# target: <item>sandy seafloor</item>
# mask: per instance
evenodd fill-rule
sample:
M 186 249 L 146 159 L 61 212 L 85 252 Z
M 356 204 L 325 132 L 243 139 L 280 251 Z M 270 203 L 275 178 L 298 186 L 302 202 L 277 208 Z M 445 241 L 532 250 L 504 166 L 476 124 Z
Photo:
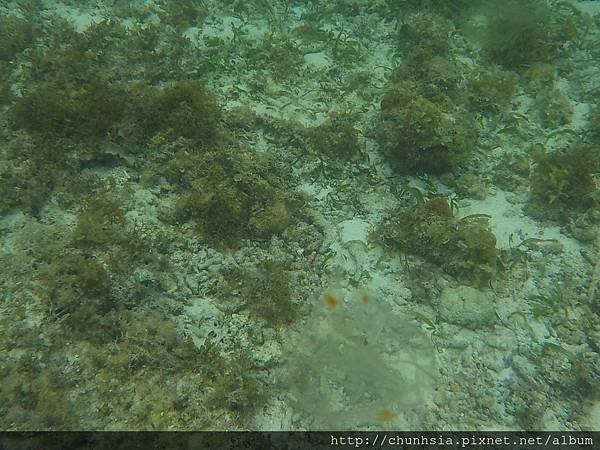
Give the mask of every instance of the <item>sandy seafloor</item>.
M 142 184 L 137 167 L 120 162 L 82 169 L 101 184 L 109 181 L 115 190 L 127 191 L 126 219 L 144 224 L 150 237 L 171 235 L 167 245 L 169 264 L 161 275 L 132 268 L 131 283 L 154 284 L 150 301 L 136 303 L 132 310 L 160 311 L 162 319 L 174 325 L 177 343 L 187 338 L 200 350 L 209 338 L 218 345 L 224 361 L 241 351 L 251 360 L 236 377 L 252 378 L 266 395 L 257 408 L 238 404 L 224 395 L 218 401 L 209 395 L 226 364 L 204 385 L 202 352 L 190 354 L 182 372 L 162 367 L 151 357 L 123 373 L 102 363 L 86 364 L 86 358 L 111 359 L 128 350 L 126 326 L 111 349 L 61 331 L 66 322 L 52 317 L 44 305 L 44 290 L 36 287 L 35 245 L 23 244 L 53 224 L 72 230 L 82 208 L 65 208 L 51 194 L 36 215 L 16 205 L 4 212 L 0 222 L 2 267 L 12 269 L 2 274 L 0 308 L 2 333 L 30 337 L 2 342 L 1 370 L 12 379 L 0 388 L 0 429 L 219 429 L 298 430 L 312 429 L 511 430 L 517 429 L 600 430 L 600 308 L 598 223 L 586 224 L 584 229 L 526 215 L 530 181 L 523 176 L 513 189 L 497 186 L 495 174 L 506 155 L 521 154 L 530 142 L 549 142 L 549 148 L 563 148 L 588 129 L 594 96 L 584 94 L 599 86 L 600 61 L 590 48 L 599 40 L 600 2 L 567 2 L 592 17 L 593 26 L 581 43 L 560 49 L 561 66 L 554 84 L 566 95 L 573 109 L 566 123 L 554 127 L 543 124 L 534 106 L 536 96 L 519 84 L 507 111 L 479 116 L 480 134 L 476 150 L 453 174 L 423 176 L 396 175 L 373 138 L 389 73 L 408 50 L 397 51 L 398 19 L 382 16 L 390 2 L 212 2 L 191 2 L 207 13 L 202 22 L 177 29 L 198 57 L 219 54 L 215 64 L 199 73 L 193 58 L 181 62 L 191 79 L 201 79 L 214 91 L 226 114 L 244 106 L 250 125 L 235 129 L 235 138 L 253 151 L 271 155 L 291 167 L 296 189 L 309 197 L 294 234 L 243 240 L 239 248 L 224 250 L 197 236 L 191 224 L 164 224 L 158 211 L 170 208 L 175 194 L 164 183 Z M 487 213 L 498 251 L 510 251 L 531 237 L 526 258 L 477 292 L 463 288 L 467 283 L 420 256 L 392 250 L 375 238 L 380 225 L 397 206 L 406 205 L 399 188 L 409 186 L 455 199 L 458 217 Z M 214 290 L 215 280 L 233 266 L 243 268 L 264 260 L 280 261 L 289 273 L 293 305 L 300 305 L 300 316 L 287 325 L 275 327 L 254 316 L 243 298 L 240 307 L 223 307 Z M 289 136 L 295 126 L 314 127 L 324 122 L 330 113 L 354 111 L 362 157 L 343 162 L 299 157 Z M 161 5 L 150 2 L 71 2 L 34 2 L 30 15 L 39 23 L 54 15 L 70 19 L 79 33 L 109 17 L 130 27 L 138 21 L 160 24 Z M 305 53 L 297 73 L 269 76 L 269 56 L 257 63 L 248 60 L 249 49 L 269 37 L 272 32 L 276 43 L 286 36 Z M 305 15 L 321 8 L 323 14 L 313 14 L 319 28 L 355 51 L 343 64 L 331 54 L 331 42 L 306 40 L 296 27 L 306 24 Z M 488 65 L 476 46 L 457 31 L 453 36 L 451 54 L 465 70 Z M 16 69 L 9 74 L 13 100 L 32 88 Z M 560 290 L 560 305 L 534 315 L 535 301 Z M 24 16 L 18 2 L 2 2 L 0 12 Z M 52 411 L 52 401 L 67 405 L 73 419 Z M 26 69 L 26 48 L 10 64 Z M 3 118 L 3 146 L 13 135 Z M 115 302 L 130 305 L 120 292 L 111 292 Z M 457 182 L 464 173 L 475 187 Z M 510 130 L 515 117 L 527 117 Z M 459 292 L 468 292 L 471 298 L 459 300 Z M 329 165 L 329 170 L 316 170 L 319 163 Z M 139 17 L 129 16 L 127 3 Z M 36 361 L 33 370 L 23 360 Z M 1 107 L 6 116 L 11 102 Z M 550 134 L 556 129 L 575 132 Z

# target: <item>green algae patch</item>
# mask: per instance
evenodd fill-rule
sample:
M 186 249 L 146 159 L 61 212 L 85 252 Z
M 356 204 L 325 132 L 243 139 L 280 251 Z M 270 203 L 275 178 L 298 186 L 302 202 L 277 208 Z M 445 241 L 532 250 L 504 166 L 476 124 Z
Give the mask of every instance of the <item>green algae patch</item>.
M 413 209 L 399 208 L 380 226 L 379 233 L 385 243 L 393 248 L 421 256 L 439 265 L 447 272 L 476 286 L 485 286 L 497 276 L 499 251 L 496 247 L 496 238 L 489 228 L 488 217 L 481 215 L 457 219 L 445 198 L 437 197 L 428 200 Z

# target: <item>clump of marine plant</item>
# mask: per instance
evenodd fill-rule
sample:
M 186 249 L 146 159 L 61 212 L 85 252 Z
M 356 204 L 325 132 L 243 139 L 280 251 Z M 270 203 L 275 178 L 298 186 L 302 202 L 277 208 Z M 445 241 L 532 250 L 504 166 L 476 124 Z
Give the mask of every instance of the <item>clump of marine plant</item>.
M 538 0 L 523 2 L 516 0 L 503 0 L 492 3 L 483 2 L 472 9 L 473 16 L 479 19 L 472 20 L 467 32 L 481 47 L 485 55 L 493 62 L 509 69 L 521 72 L 534 64 L 551 62 L 556 58 L 564 45 L 578 37 L 579 33 L 578 28 L 583 27 L 582 17 L 571 17 L 572 11 L 565 13 L 558 8 L 554 12 L 545 0 Z
M 421 93 L 421 88 L 416 82 L 399 80 L 390 82 L 381 102 L 381 113 L 379 126 L 376 132 L 381 149 L 394 169 L 402 173 L 411 174 L 438 174 L 451 171 L 460 164 L 466 161 L 470 155 L 477 140 L 478 131 L 473 119 L 468 112 L 454 107 L 453 102 L 436 99 L 434 102 Z
M 569 217 L 574 217 L 581 214 L 590 212 L 600 204 L 600 196 L 598 192 L 598 174 L 600 170 L 598 147 L 586 145 L 575 145 L 569 148 L 550 152 L 540 151 L 534 154 L 535 165 L 533 170 L 531 183 L 530 198 L 527 208 L 528 213 L 539 219 L 553 220 L 563 223 L 570 221 Z
M 2 38 L 0 41 L 0 61 L 10 61 L 22 51 L 32 44 L 38 33 L 37 27 L 30 21 L 14 15 L 6 15 L 0 12 L 0 30 L 2 30 Z
M 264 320 L 268 326 L 277 327 L 289 325 L 299 317 L 299 304 L 295 302 L 291 282 L 290 275 L 283 262 L 270 260 L 263 260 L 254 265 L 247 267 L 235 267 L 227 271 L 224 275 L 223 281 L 218 293 L 222 303 L 221 307 L 226 310 L 246 310 L 254 317 Z
M 385 244 L 399 250 L 421 256 L 438 265 L 453 276 L 477 286 L 484 286 L 498 275 L 498 250 L 496 246 L 496 237 L 491 231 L 488 224 L 489 216 L 483 215 L 474 215 L 459 219 L 455 215 L 447 200 L 440 196 L 420 202 L 415 208 L 398 208 L 381 225 L 378 233 Z
M 167 180 L 172 183 L 181 194 L 175 201 L 170 219 L 179 222 L 193 221 L 201 237 L 210 242 L 232 247 L 239 245 L 242 239 L 264 239 L 281 233 L 294 222 L 294 217 L 299 213 L 304 202 L 303 197 L 292 189 L 286 189 L 281 180 L 290 178 L 285 176 L 286 170 L 267 157 L 239 147 L 235 151 L 223 149 L 192 155 L 184 151 L 179 152 L 166 165 L 164 172 Z

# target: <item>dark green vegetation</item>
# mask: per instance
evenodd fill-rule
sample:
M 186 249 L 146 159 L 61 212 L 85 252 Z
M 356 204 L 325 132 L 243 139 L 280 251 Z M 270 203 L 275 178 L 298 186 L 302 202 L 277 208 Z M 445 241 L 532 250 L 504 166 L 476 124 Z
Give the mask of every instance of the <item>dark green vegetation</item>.
M 487 70 L 483 70 L 473 71 L 469 76 L 469 94 L 471 102 L 483 113 L 493 113 L 504 112 L 509 108 L 518 85 L 518 78 L 514 73 L 494 68 Z
M 176 3 L 165 1 L 159 2 L 163 8 L 159 16 L 162 22 L 169 24 L 179 29 L 183 29 L 193 26 L 201 26 L 204 19 L 207 14 L 206 8 L 201 3 L 194 0 L 182 0 Z
M 590 134 L 595 143 L 598 144 L 600 143 L 600 104 L 595 104 L 593 107 L 589 117 Z
M 228 150 L 209 151 L 196 155 L 181 150 L 162 168 L 156 168 L 181 194 L 174 204 L 172 218 L 177 222 L 194 221 L 199 232 L 211 242 L 236 247 L 241 239 L 258 238 L 263 239 L 282 232 L 293 222 L 292 217 L 299 213 L 304 202 L 301 196 L 286 187 L 281 181 L 286 178 L 286 171 L 271 159 L 265 156 L 253 153 L 248 148 L 237 148 Z
M 563 92 L 556 88 L 545 90 L 537 96 L 535 105 L 541 122 L 545 127 L 551 128 L 555 128 L 566 125 L 570 123 L 573 115 L 573 107 L 567 95 Z
M 3 79 L 5 77 L 3 77 L 0 72 L 0 106 L 1 106 L 6 103 L 8 103 L 11 97 L 10 87 L 10 83 Z
M 424 10 L 430 12 L 432 11 L 438 14 L 446 16 L 455 16 L 461 12 L 466 7 L 470 6 L 478 1 L 466 0 L 403 0 L 399 1 L 393 0 L 386 0 L 386 2 L 392 11 L 403 12 L 407 10 L 410 11 L 422 11 Z
M 555 55 L 561 43 L 552 24 L 552 12 L 544 1 L 519 2 L 515 0 L 501 1 L 485 12 L 489 18 L 489 23 L 483 38 L 483 46 L 484 50 L 491 60 L 505 67 L 518 69 L 536 62 L 549 62 Z
M 61 80 L 40 83 L 15 101 L 9 110 L 9 121 L 13 129 L 27 132 L 18 138 L 22 143 L 4 147 L 3 152 L 14 167 L 4 167 L 0 190 L 8 191 L 10 186 L 19 186 L 18 195 L 4 195 L 2 210 L 19 205 L 35 212 L 41 205 L 42 198 L 47 198 L 56 188 L 69 193 L 79 188 L 76 176 L 67 181 L 64 175 L 91 165 L 115 165 L 134 162 L 136 157 L 145 157 L 140 148 L 158 133 L 188 139 L 194 150 L 217 147 L 222 140 L 219 125 L 222 115 L 214 96 L 201 83 L 194 81 L 179 81 L 160 87 L 139 83 L 132 84 L 95 79 L 90 81 L 78 80 L 76 89 Z M 44 177 L 35 177 L 34 173 L 43 173 Z
M 127 140 L 131 143 L 143 144 L 158 132 L 172 133 L 174 137 L 185 137 L 198 146 L 207 147 L 216 145 L 221 112 L 213 95 L 198 82 L 180 81 L 163 88 L 141 84 L 112 83 L 105 80 L 94 80 L 89 82 L 80 82 L 76 92 L 55 83 L 43 83 L 17 100 L 11 111 L 11 119 L 13 127 L 26 131 L 31 135 L 45 139 L 62 138 L 88 145 L 93 142 L 98 146 L 109 138 Z M 70 151 L 68 144 L 65 151 Z M 76 143 L 68 142 L 72 146 Z
M 425 9 L 419 12 L 412 13 L 405 19 L 403 19 L 398 35 L 398 46 L 407 52 L 410 59 L 415 61 L 422 57 L 425 61 L 431 60 L 432 56 L 447 56 L 452 46 L 452 40 L 448 38 L 453 29 L 452 23 L 437 13 L 430 10 Z
M 118 428 L 167 429 L 175 424 L 180 429 L 211 428 L 222 422 L 224 415 L 237 424 L 243 424 L 254 415 L 267 398 L 259 378 L 254 375 L 259 372 L 246 352 L 240 349 L 226 356 L 222 355 L 219 345 L 208 339 L 198 348 L 178 331 L 175 323 L 162 311 L 121 309 L 110 314 L 93 316 L 96 323 L 87 324 L 95 332 L 103 335 L 91 339 L 92 331 L 73 340 L 63 337 L 57 325 L 43 324 L 43 332 L 18 320 L 23 313 L 17 308 L 11 318 L 3 317 L 0 322 L 3 333 L 3 363 L 0 369 L 3 379 L 1 412 L 5 429 L 25 424 L 32 429 L 79 429 L 87 423 L 96 423 L 95 428 L 112 429 L 116 421 Z M 77 387 L 82 384 L 93 386 L 93 391 L 82 396 Z M 24 347 L 32 348 L 30 352 L 23 354 L 17 350 Z M 145 401 L 136 401 L 131 391 L 143 397 Z M 20 356 L 8 356 L 10 352 Z
M 269 326 L 278 327 L 289 325 L 299 317 L 299 305 L 293 302 L 293 294 L 290 276 L 283 263 L 275 261 L 266 260 L 258 263 L 249 269 L 233 268 L 224 275 L 224 279 L 219 288 L 219 295 L 224 308 L 229 309 L 233 308 L 247 310 L 253 315 L 265 321 Z
M 476 126 L 471 116 L 466 111 L 456 110 L 450 103 L 433 101 L 421 94 L 419 85 L 413 82 L 399 81 L 389 86 L 381 103 L 381 124 L 378 130 L 379 139 L 383 151 L 394 168 L 403 174 L 420 174 L 424 173 L 439 174 L 450 171 L 460 164 L 466 161 L 473 150 L 478 134 Z
M 452 186 L 459 195 L 480 193 L 468 180 L 480 163 L 490 157 L 485 149 L 474 158 L 482 125 L 498 126 L 498 133 L 485 144 L 488 148 L 497 148 L 504 139 L 518 148 L 525 146 L 533 124 L 551 130 L 549 136 L 561 136 L 558 128 L 571 126 L 575 105 L 559 80 L 574 69 L 565 61 L 584 44 L 592 23 L 589 16 L 563 2 L 502 0 L 493 4 L 485 2 L 403 2 L 395 7 L 400 12 L 410 11 L 405 18 L 399 15 L 398 54 L 403 62 L 391 72 L 381 104 L 380 123 L 375 133 L 382 151 L 394 169 L 402 174 L 450 174 Z M 526 211 L 536 218 L 556 221 L 564 225 L 576 219 L 578 228 L 588 228 L 597 223 L 597 150 L 592 148 L 597 136 L 597 108 L 593 108 L 589 117 L 589 133 L 575 141 L 568 150 L 548 151 L 544 154 L 503 154 L 493 177 L 504 189 L 523 192 L 531 185 L 531 198 Z M 459 36 L 467 38 L 473 47 L 471 57 L 480 59 L 474 68 L 457 59 L 456 47 L 461 45 Z M 535 98 L 528 117 L 513 113 L 515 95 L 525 92 Z M 565 136 L 574 136 L 576 132 L 566 129 Z M 500 118 L 508 119 L 500 126 Z
M 545 0 L 538 0 L 523 2 L 516 0 L 503 0 L 492 3 L 484 2 L 475 2 L 464 10 L 465 16 L 464 26 L 466 35 L 480 47 L 489 60 L 506 68 L 520 72 L 537 63 L 550 63 L 558 57 L 567 45 L 575 43 L 587 30 L 586 19 L 580 12 L 565 5 L 551 7 Z M 479 17 L 475 21 L 472 17 Z
M 381 119 L 376 133 L 381 149 L 395 170 L 403 174 L 440 174 L 454 170 L 469 158 L 476 144 L 479 130 L 473 114 L 465 107 L 466 103 L 463 69 L 451 53 L 452 41 L 451 37 L 452 27 L 448 21 L 434 13 L 416 13 L 401 25 L 399 50 L 403 50 L 403 62 L 391 74 L 381 102 Z
M 590 212 L 600 206 L 600 195 L 596 177 L 600 170 L 600 152 L 596 146 L 578 145 L 563 150 L 536 154 L 531 189 L 531 197 L 528 207 L 529 213 L 540 219 L 553 220 L 565 223 L 579 214 Z
M 496 247 L 496 239 L 488 225 L 488 218 L 483 215 L 457 219 L 445 198 L 438 197 L 419 202 L 415 208 L 399 208 L 383 224 L 379 232 L 384 242 L 393 248 L 424 257 L 430 261 L 439 265 L 446 271 L 454 276 L 471 284 L 484 287 L 498 275 L 498 261 L 499 253 Z
M 358 131 L 355 127 L 355 121 L 350 114 L 332 114 L 330 118 L 321 125 L 307 129 L 305 133 L 313 152 L 322 157 L 328 158 L 332 161 L 337 160 L 343 162 L 357 157 L 361 150 L 358 138 Z
M 125 124 L 133 136 L 143 143 L 158 133 L 167 133 L 172 140 L 181 137 L 190 140 L 194 146 L 202 148 L 211 148 L 220 145 L 219 126 L 222 119 L 222 113 L 214 95 L 199 82 L 195 81 L 180 81 L 160 89 L 144 85 L 133 86 L 133 96 L 129 101 L 131 108 L 127 115 L 129 123 Z M 126 138 L 128 132 L 122 131 Z
M 142 148 L 157 134 L 174 139 L 181 137 L 188 140 L 193 152 L 220 146 L 221 139 L 220 124 L 221 112 L 214 97 L 201 83 L 189 81 L 177 82 L 161 88 L 139 83 L 133 85 L 95 80 L 88 82 L 80 82 L 78 90 L 74 92 L 55 83 L 42 83 L 15 101 L 9 111 L 10 123 L 14 129 L 27 133 L 18 137 L 15 144 L 7 146 L 2 150 L 10 164 L 1 169 L 0 191 L 6 193 L 0 206 L 3 211 L 15 206 L 21 206 L 35 213 L 52 193 L 72 195 L 80 190 L 83 178 L 67 176 L 86 167 L 108 165 L 131 164 L 139 158 L 149 158 Z M 18 186 L 17 196 L 10 190 Z M 43 173 L 43 177 L 34 176 Z
M 30 21 L 14 15 L 0 13 L 0 30 L 2 30 L 2 38 L 0 41 L 0 61 L 10 61 L 33 42 L 38 32 L 37 27 Z
M 106 195 L 88 201 L 77 217 L 76 225 L 69 230 L 59 226 L 45 226 L 33 227 L 26 242 L 18 242 L 19 248 L 28 247 L 37 251 L 22 257 L 2 258 L 2 264 L 9 274 L 27 268 L 31 271 L 27 285 L 30 295 L 38 298 L 40 307 L 44 309 L 49 324 L 60 323 L 56 331 L 67 337 L 104 344 L 120 335 L 119 327 L 113 327 L 114 313 L 139 305 L 142 300 L 148 301 L 160 292 L 159 274 L 169 266 L 168 257 L 144 234 L 139 226 L 126 219 L 118 198 Z M 145 282 L 135 273 L 146 273 Z M 16 267 L 6 267 L 12 263 Z

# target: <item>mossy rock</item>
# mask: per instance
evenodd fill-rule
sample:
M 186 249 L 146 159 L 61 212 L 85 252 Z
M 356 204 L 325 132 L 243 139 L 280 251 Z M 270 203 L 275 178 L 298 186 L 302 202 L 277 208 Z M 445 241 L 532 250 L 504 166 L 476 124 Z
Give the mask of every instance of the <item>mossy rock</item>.
M 478 133 L 474 121 L 466 111 L 450 110 L 448 103 L 440 104 L 432 102 L 420 94 L 418 86 L 410 81 L 389 86 L 381 102 L 381 116 L 380 125 L 376 132 L 382 150 L 396 171 L 407 174 L 439 174 L 451 171 L 457 166 L 467 160 L 474 148 Z
M 589 130 L 592 137 L 594 138 L 596 143 L 600 143 L 600 104 L 595 104 L 592 109 L 589 116 Z
M 212 151 L 197 155 L 177 155 L 167 166 L 165 173 L 168 179 L 182 188 L 181 195 L 176 199 L 172 210 L 173 218 L 177 221 L 194 220 L 200 234 L 211 243 L 223 244 L 228 247 L 237 247 L 242 239 L 265 239 L 283 232 L 293 221 L 293 217 L 299 213 L 304 202 L 302 196 L 283 184 L 281 180 L 289 178 L 285 170 L 270 159 L 246 149 L 238 152 L 220 151 Z
M 389 244 L 406 251 L 430 258 L 435 261 L 440 261 L 443 254 L 444 244 L 449 240 L 455 229 L 455 220 L 452 212 L 445 198 L 435 198 L 427 201 L 413 210 L 409 209 L 400 209 L 394 212 L 391 218 L 384 224 L 382 229 L 384 241 Z
M 59 316 L 66 318 L 66 323 L 73 329 L 82 331 L 93 324 L 95 314 L 99 317 L 113 306 L 112 302 L 111 289 L 112 284 L 110 276 L 103 264 L 95 258 L 86 256 L 77 251 L 69 251 L 68 253 L 53 261 L 43 270 L 40 278 L 47 292 L 47 308 Z
M 451 47 L 451 41 L 449 37 L 453 28 L 451 22 L 432 11 L 421 11 L 410 14 L 403 20 L 398 33 L 399 40 L 398 45 L 402 48 L 421 55 L 427 58 L 436 55 L 446 55 L 449 51 Z
M 490 60 L 508 69 L 521 71 L 536 63 L 544 63 L 553 61 L 561 47 L 567 40 L 560 23 L 563 19 L 558 13 L 553 12 L 546 0 L 537 0 L 526 2 L 515 0 L 504 0 L 484 5 L 479 12 L 486 18 L 486 25 L 480 32 L 480 42 L 484 52 Z
M 42 84 L 18 99 L 12 109 L 11 114 L 12 123 L 15 128 L 22 129 L 32 134 L 47 137 L 61 137 L 81 139 L 99 139 L 105 136 L 111 129 L 117 125 L 124 115 L 125 107 L 124 93 L 121 88 L 106 81 L 97 80 L 82 84 L 78 90 L 71 91 L 54 83 L 46 83 Z
M 18 55 L 23 50 L 30 46 L 38 33 L 37 27 L 31 21 L 12 15 L 8 15 L 0 14 L 0 30 L 2 30 L 2 39 L 0 39 L 0 61 L 10 61 Z
M 600 206 L 600 195 L 598 188 L 597 175 L 600 171 L 600 151 L 596 146 L 577 145 L 565 150 L 534 154 L 535 163 L 532 175 L 531 197 L 525 210 L 536 218 L 563 222 L 567 216 L 580 214 Z
M 477 286 L 485 286 L 498 275 L 497 261 L 499 254 L 496 248 L 496 237 L 490 230 L 486 217 L 458 220 L 445 199 L 440 196 L 426 201 L 414 209 L 398 209 L 380 228 L 379 233 L 386 244 L 394 248 L 424 257 L 432 262 L 437 264 L 450 274 Z
M 313 127 L 306 130 L 306 135 L 313 149 L 321 156 L 327 158 L 345 161 L 356 157 L 360 152 L 360 145 L 358 139 L 358 131 L 355 127 L 353 118 L 349 115 L 336 114 L 331 116 L 326 122 L 316 127 Z
M 119 237 L 125 224 L 125 213 L 120 204 L 117 200 L 107 197 L 99 197 L 87 202 L 83 210 L 78 217 L 76 225 L 71 235 L 71 244 L 84 249 L 103 248 L 112 244 L 121 242 L 125 239 Z
M 209 148 L 218 145 L 220 135 L 219 128 L 222 117 L 222 112 L 213 94 L 201 83 L 193 81 L 180 81 L 163 88 L 142 84 L 131 86 L 121 83 L 114 83 L 104 80 L 93 80 L 79 83 L 74 90 L 53 82 L 43 83 L 17 100 L 11 110 L 10 116 L 13 127 L 24 130 L 33 135 L 41 135 L 45 138 L 68 138 L 80 140 L 100 140 L 111 134 L 138 144 L 144 144 L 159 132 L 168 132 L 172 139 L 183 138 L 191 140 L 196 147 Z
M 496 238 L 487 225 L 487 219 L 471 220 L 459 221 L 456 229 L 447 245 L 447 249 L 442 266 L 446 271 L 460 278 L 466 279 L 475 286 L 485 286 L 496 277 L 499 271 L 498 262 L 499 252 L 496 246 Z
M 478 111 L 484 113 L 496 113 L 506 111 L 510 106 L 518 84 L 518 79 L 514 73 L 497 69 L 489 69 L 473 71 L 469 77 L 469 96 L 470 100 Z
M 538 95 L 535 100 L 535 107 L 542 125 L 547 128 L 554 129 L 563 126 L 568 125 L 571 121 L 573 117 L 574 109 L 570 99 L 566 94 L 559 89 L 545 90 Z
M 197 146 L 204 148 L 210 148 L 218 145 L 221 136 L 219 129 L 222 118 L 222 111 L 213 93 L 207 89 L 203 83 L 196 81 L 179 81 L 162 88 L 158 88 L 142 84 L 132 88 L 132 104 L 130 108 L 130 116 L 134 122 L 128 127 L 133 131 L 132 135 L 143 142 L 160 132 L 168 131 L 173 138 L 182 137 L 191 140 Z

